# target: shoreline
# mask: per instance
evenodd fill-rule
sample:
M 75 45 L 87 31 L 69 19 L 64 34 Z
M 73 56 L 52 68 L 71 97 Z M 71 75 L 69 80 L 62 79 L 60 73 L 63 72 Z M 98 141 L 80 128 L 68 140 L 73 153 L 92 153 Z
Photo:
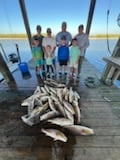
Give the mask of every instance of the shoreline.
M 22 40 L 27 39 L 28 39 L 27 35 L 23 34 L 0 34 L 0 40 L 9 39 L 24 39 Z M 89 35 L 89 39 L 108 39 L 106 38 L 111 39 L 118 39 L 120 36 L 120 35 L 117 34 L 113 35 L 109 35 L 107 38 L 107 35 L 101 35 L 103 34 L 99 35 L 94 35 L 96 36 L 92 35 Z M 55 37 L 54 35 L 53 37 Z
M 17 40 L 28 40 L 27 36 L 26 38 L 18 37 L 13 37 L 15 38 L 11 37 L 12 38 L 8 37 L 3 37 L 5 38 L 1 37 L 3 38 L 0 37 L 0 40 L 12 40 L 10 39 Z M 91 39 L 95 40 L 104 39 L 102 40 L 107 39 L 107 37 L 89 37 L 89 39 L 93 40 Z M 110 39 L 118 39 L 120 37 L 108 37 L 109 40 Z

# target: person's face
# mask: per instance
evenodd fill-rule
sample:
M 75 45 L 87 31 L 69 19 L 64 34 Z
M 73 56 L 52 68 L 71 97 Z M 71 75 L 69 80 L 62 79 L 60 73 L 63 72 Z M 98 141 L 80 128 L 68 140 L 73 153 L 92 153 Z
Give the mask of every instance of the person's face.
M 51 51 L 51 47 L 49 46 L 47 46 L 46 49 L 49 53 Z
M 73 40 L 72 43 L 73 46 L 76 46 L 77 45 L 77 41 L 75 40 Z
M 52 32 L 50 29 L 48 32 L 47 30 L 47 35 L 50 36 L 51 36 Z
M 66 25 L 63 25 L 62 27 L 62 31 L 66 31 L 66 27 L 67 29 Z
M 34 40 L 34 42 L 33 42 L 35 46 L 38 46 L 39 44 L 39 40 Z
M 61 42 L 62 45 L 65 45 L 66 44 L 66 40 L 62 39 Z
M 37 29 L 37 33 L 40 34 L 41 33 L 41 29 Z
M 81 33 L 83 32 L 83 28 L 81 26 L 79 29 L 78 27 L 78 32 Z

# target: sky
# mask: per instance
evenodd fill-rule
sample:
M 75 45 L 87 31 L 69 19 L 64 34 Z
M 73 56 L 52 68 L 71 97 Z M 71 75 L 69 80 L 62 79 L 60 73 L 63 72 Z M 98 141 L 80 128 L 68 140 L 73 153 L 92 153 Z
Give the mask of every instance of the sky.
M 42 33 L 45 33 L 47 28 L 49 27 L 52 29 L 52 33 L 54 34 L 58 33 L 61 29 L 61 23 L 64 21 L 68 22 L 67 23 L 67 30 L 73 34 L 71 35 L 73 35 L 77 34 L 78 30 L 78 26 L 83 23 L 86 29 L 87 19 L 87 18 L 89 10 L 90 0 L 25 0 L 25 3 L 31 32 L 33 35 L 36 31 L 36 25 L 38 24 L 42 26 Z M 106 34 L 107 32 L 107 12 L 109 9 L 108 24 L 108 34 L 120 34 L 120 28 L 117 24 L 117 20 L 118 16 L 120 13 L 120 0 L 96 0 L 95 10 L 94 12 L 90 33 L 90 35 L 102 34 Z M 5 34 L 11 33 L 9 34 L 16 33 L 26 33 L 24 24 L 19 4 L 19 0 L 0 0 L 0 34 L 7 33 Z

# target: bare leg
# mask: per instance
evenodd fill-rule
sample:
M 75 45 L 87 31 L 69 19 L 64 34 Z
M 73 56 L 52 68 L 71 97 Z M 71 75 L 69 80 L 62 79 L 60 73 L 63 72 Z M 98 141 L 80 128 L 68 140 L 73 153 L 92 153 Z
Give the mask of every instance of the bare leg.
M 64 74 L 67 75 L 67 65 L 64 65 Z
M 59 73 L 62 73 L 62 66 L 59 65 Z

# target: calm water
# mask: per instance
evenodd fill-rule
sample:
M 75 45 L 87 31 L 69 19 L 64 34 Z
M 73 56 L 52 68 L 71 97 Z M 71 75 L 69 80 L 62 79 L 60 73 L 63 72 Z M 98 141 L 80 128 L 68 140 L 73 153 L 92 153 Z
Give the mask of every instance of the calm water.
M 86 57 L 91 64 L 92 64 L 101 72 L 103 71 L 106 64 L 102 59 L 104 56 L 110 56 L 110 54 L 107 48 L 107 40 L 105 39 L 93 39 L 91 40 L 90 41 L 90 45 L 86 52 Z M 0 42 L 2 45 L 4 49 L 7 56 L 7 58 L 9 54 L 13 53 L 17 53 L 15 44 L 17 43 L 19 46 L 20 56 L 22 61 L 26 61 L 26 62 L 30 60 L 32 57 L 28 41 L 27 40 L 19 39 L 20 40 L 16 39 L 12 40 L 10 39 L 6 39 L 4 40 L 0 40 Z M 110 39 L 109 41 L 110 51 L 112 52 L 117 41 L 117 39 Z M 120 88 L 120 81 L 117 81 L 117 84 Z M 1 47 L 0 50 L 2 53 Z

